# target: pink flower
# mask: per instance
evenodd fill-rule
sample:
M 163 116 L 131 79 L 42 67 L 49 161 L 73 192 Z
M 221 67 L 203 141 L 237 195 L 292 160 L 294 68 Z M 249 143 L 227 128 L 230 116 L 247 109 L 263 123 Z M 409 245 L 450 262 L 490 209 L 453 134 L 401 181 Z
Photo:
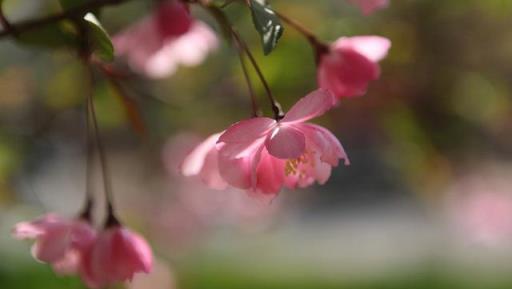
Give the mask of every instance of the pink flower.
M 152 255 L 151 248 L 143 238 L 137 234 L 123 227 L 117 225 L 108 228 L 98 234 L 97 240 L 91 248 L 85 252 L 83 258 L 82 277 L 88 286 L 92 288 L 102 288 L 115 283 L 132 280 L 135 273 L 139 272 L 150 273 L 152 266 Z
M 316 181 L 322 184 L 326 182 L 330 175 L 331 167 L 338 165 L 339 159 L 345 159 L 345 164 L 349 164 L 348 159 L 342 146 L 332 133 L 323 127 L 303 122 L 323 114 L 335 104 L 335 97 L 326 90 L 320 89 L 311 93 L 295 104 L 282 120 L 278 121 L 264 117 L 258 117 L 238 122 L 226 130 L 219 138 L 218 144 L 219 154 L 219 170 L 221 175 L 229 185 L 265 195 L 273 195 L 279 192 L 284 185 L 289 188 L 305 187 L 310 185 Z
M 218 40 L 215 34 L 206 24 L 192 18 L 187 6 L 183 2 L 175 0 L 168 0 L 161 3 L 152 15 L 147 17 L 116 36 L 113 40 L 116 52 L 120 56 L 124 56 L 127 62 L 133 70 L 152 78 L 162 78 L 173 74 L 179 65 L 190 66 L 195 66 L 203 62 L 207 55 L 218 47 Z
M 62 218 L 55 214 L 48 214 L 30 222 L 21 222 L 15 225 L 13 232 L 13 236 L 18 239 L 34 239 L 36 240 L 32 248 L 32 253 L 35 259 L 51 264 L 56 272 L 62 274 L 72 274 L 77 272 L 80 264 L 82 253 L 94 242 L 96 233 L 94 229 L 86 222 L 82 220 L 70 220 Z
M 385 38 L 377 36 L 358 36 L 356 37 L 343 37 L 339 39 L 331 45 L 328 52 L 320 55 L 318 71 L 318 80 L 319 86 L 332 92 L 339 99 L 346 97 L 360 96 L 366 93 L 367 87 L 370 81 L 378 79 L 380 75 L 380 69 L 378 62 L 386 56 L 391 44 L 389 40 Z
M 203 182 L 211 188 L 221 190 L 226 188 L 227 184 L 220 175 L 218 168 L 218 151 L 215 147 L 221 133 L 217 133 L 209 137 L 201 143 L 191 152 L 187 156 L 184 160 L 180 168 L 181 173 L 185 176 L 192 176 L 199 175 Z
M 385 8 L 389 6 L 389 0 L 349 0 L 352 4 L 357 6 L 362 10 L 363 14 L 367 16 L 378 10 Z

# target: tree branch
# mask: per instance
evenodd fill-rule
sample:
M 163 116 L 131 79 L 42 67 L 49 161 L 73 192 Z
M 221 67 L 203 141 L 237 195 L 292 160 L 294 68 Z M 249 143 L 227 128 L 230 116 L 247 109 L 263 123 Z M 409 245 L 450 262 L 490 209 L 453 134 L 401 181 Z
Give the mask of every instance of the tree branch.
M 4 31 L 0 31 L 0 38 L 11 36 L 16 36 L 30 30 L 36 29 L 39 27 L 64 20 L 65 19 L 73 18 L 84 14 L 93 10 L 101 8 L 107 6 L 120 4 L 125 2 L 129 0 L 93 0 L 77 6 L 58 14 L 53 15 L 38 19 L 21 22 L 16 24 L 10 23 L 9 27 L 4 27 Z

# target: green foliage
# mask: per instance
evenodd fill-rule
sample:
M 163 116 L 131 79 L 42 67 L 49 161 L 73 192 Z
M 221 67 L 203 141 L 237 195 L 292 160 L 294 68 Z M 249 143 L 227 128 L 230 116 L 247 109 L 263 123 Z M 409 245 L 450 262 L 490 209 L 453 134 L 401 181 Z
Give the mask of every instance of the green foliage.
M 96 17 L 91 12 L 85 15 L 84 19 L 87 25 L 89 34 L 89 39 L 92 45 L 93 51 L 101 60 L 108 61 L 112 61 L 114 58 L 114 48 L 110 38 L 107 32 L 102 26 Z
M 78 45 L 78 38 L 75 30 L 71 23 L 67 21 L 62 21 L 64 22 L 51 23 L 38 28 L 33 30 L 27 31 L 19 36 L 17 39 L 18 42 L 25 45 L 47 48 L 51 48 L 72 47 Z
M 66 10 L 67 9 L 81 5 L 89 1 L 85 0 L 59 0 L 59 2 L 62 8 Z M 0 0 L 1 1 L 3 0 Z
M 253 22 L 255 26 L 261 37 L 263 48 L 264 54 L 267 55 L 275 48 L 279 40 L 283 33 L 284 29 L 279 18 L 266 2 L 267 1 L 261 0 L 250 0 L 251 5 L 250 5 Z

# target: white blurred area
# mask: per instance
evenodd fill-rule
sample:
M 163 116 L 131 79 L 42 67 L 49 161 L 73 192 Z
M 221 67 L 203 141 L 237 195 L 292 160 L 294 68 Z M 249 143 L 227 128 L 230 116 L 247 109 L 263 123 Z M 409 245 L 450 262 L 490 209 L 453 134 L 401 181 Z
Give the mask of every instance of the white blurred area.
M 168 288 L 174 287 L 172 268 L 196 263 L 200 266 L 205 262 L 219 264 L 239 274 L 247 274 L 268 280 L 281 279 L 320 278 L 333 281 L 360 280 L 408 275 L 423 270 L 441 270 L 468 281 L 489 282 L 507 274 L 512 263 L 512 179 L 511 168 L 496 164 L 464 174 L 446 188 L 445 197 L 434 206 L 398 200 L 379 207 L 352 209 L 348 210 L 341 205 L 338 211 L 318 214 L 304 213 L 309 197 L 322 193 L 322 187 L 317 186 L 311 191 L 285 192 L 270 204 L 247 197 L 242 191 L 215 191 L 204 188 L 197 179 L 184 180 L 169 169 L 169 159 L 160 168 L 155 168 L 142 153 L 115 150 L 108 152 L 116 204 L 121 220 L 146 236 L 150 240 L 158 257 L 156 273 L 146 277 L 139 276 L 131 289 L 147 288 L 145 278 L 164 278 Z M 30 262 L 27 246 L 9 238 L 9 231 L 14 223 L 51 210 L 71 216 L 80 209 L 84 191 L 84 170 L 80 150 L 64 150 L 32 174 L 21 177 L 19 187 L 26 199 L 25 204 L 2 210 L 1 222 L 0 255 Z M 171 163 L 179 164 L 174 156 L 183 156 L 183 143 L 178 143 L 165 158 L 171 158 Z M 102 199 L 101 177 L 97 174 L 95 188 L 97 197 Z M 101 220 L 101 201 L 96 219 Z M 182 136 L 181 141 L 195 138 Z

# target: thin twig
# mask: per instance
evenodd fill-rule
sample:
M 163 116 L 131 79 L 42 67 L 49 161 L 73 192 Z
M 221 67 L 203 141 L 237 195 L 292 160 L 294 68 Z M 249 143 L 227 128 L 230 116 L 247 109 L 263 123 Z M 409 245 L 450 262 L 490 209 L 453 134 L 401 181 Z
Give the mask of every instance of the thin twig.
M 253 87 L 243 55 L 243 50 L 240 44 L 236 41 L 234 41 L 239 58 L 244 77 L 248 88 L 251 100 L 253 117 L 257 117 L 261 114 L 260 113 L 257 103 L 256 96 Z
M 0 31 L 0 38 L 11 36 L 15 36 L 23 33 L 30 30 L 39 28 L 40 27 L 66 19 L 73 18 L 84 14 L 90 11 L 95 10 L 107 6 L 120 4 L 125 2 L 129 0 L 91 0 L 93 1 L 88 1 L 81 5 L 78 5 L 67 10 L 61 13 L 53 15 L 38 19 L 21 22 L 16 24 L 10 23 L 10 28 L 8 27 L 2 31 Z
M 113 195 L 111 181 L 109 174 L 109 170 L 105 150 L 100 136 L 95 107 L 93 99 L 94 89 L 94 74 L 93 67 L 87 61 L 86 66 L 88 71 L 89 83 L 89 90 L 87 94 L 87 106 L 88 106 L 93 126 L 92 127 L 100 162 L 107 206 L 107 220 L 105 226 L 108 227 L 114 225 L 120 224 L 114 214 L 113 203 Z
M 233 37 L 240 47 L 244 50 L 247 55 L 259 78 L 265 90 L 271 104 L 275 119 L 278 120 L 282 119 L 285 116 L 280 105 L 276 100 L 273 95 L 271 91 L 270 87 L 263 74 L 255 58 L 250 50 L 248 46 L 235 29 L 232 27 L 230 27 Z

